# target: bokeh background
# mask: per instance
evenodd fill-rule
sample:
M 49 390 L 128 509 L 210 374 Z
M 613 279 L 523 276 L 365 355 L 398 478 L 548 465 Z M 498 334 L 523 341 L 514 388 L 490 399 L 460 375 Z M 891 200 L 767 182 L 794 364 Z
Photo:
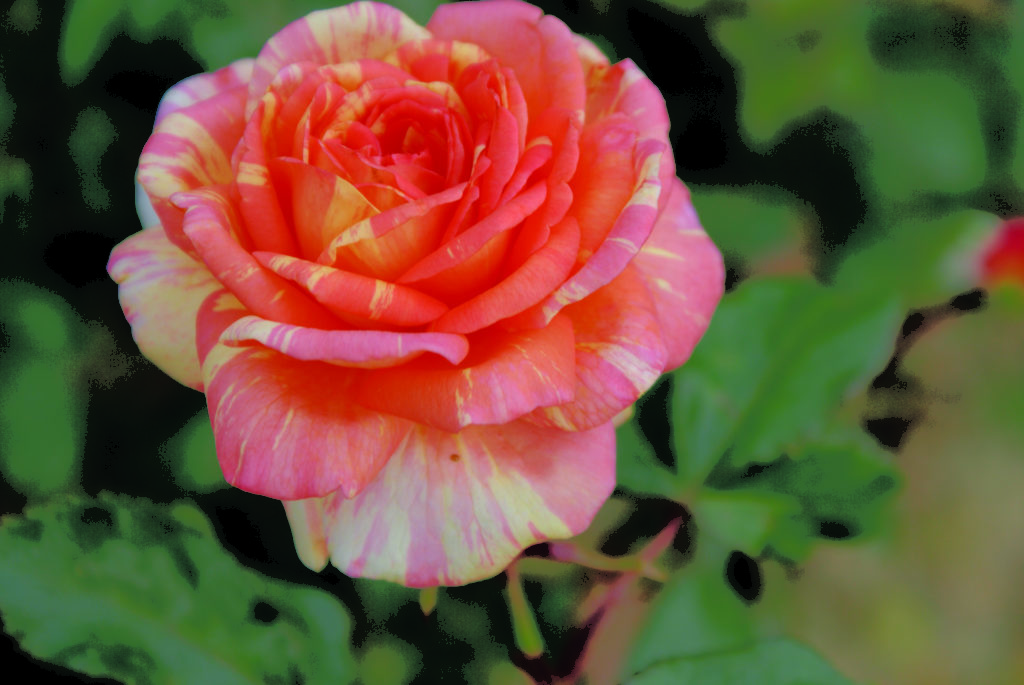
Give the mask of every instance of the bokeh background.
M 745 598 L 741 618 L 766 634 L 788 634 L 809 645 L 854 682 L 930 684 L 1024 683 L 1024 286 L 1011 284 L 978 292 L 978 253 L 1001 218 L 1024 214 L 1024 5 L 990 0 L 930 1 L 583 0 L 537 3 L 618 59 L 633 59 L 664 92 L 679 175 L 689 186 L 705 226 L 725 254 L 730 291 L 778 274 L 803 274 L 865 292 L 906 290 L 900 317 L 920 312 L 877 349 L 877 369 L 845 402 L 843 411 L 882 447 L 901 483 L 882 515 L 864 530 L 823 531 L 799 563 L 782 563 L 768 555 L 745 556 L 745 581 L 715 567 L 716 583 Z M 112 246 L 139 229 L 132 178 L 161 94 L 185 77 L 255 53 L 273 31 L 325 3 L 302 0 L 77 0 L 66 4 L 18 0 L 0 7 L 0 514 L 13 514 L 65 494 L 119 493 L 135 501 L 194 502 L 212 525 L 210 558 L 225 555 L 255 572 L 251 624 L 273 624 L 301 594 L 296 583 L 339 597 L 344 607 L 316 653 L 341 640 L 363 682 L 516 682 L 569 675 L 588 632 L 565 626 L 590 576 L 558 575 L 525 586 L 553 658 L 539 666 L 517 651 L 500 578 L 444 593 L 434 614 L 425 619 L 411 590 L 347 578 L 331 569 L 315 576 L 299 564 L 280 504 L 225 487 L 215 462 L 203 397 L 167 378 L 137 353 L 104 266 Z M 620 554 L 685 510 L 624 488 L 608 515 L 604 551 Z M 6 630 L 4 663 L 25 663 L 45 679 L 79 681 L 74 669 L 112 668 L 125 655 L 61 653 L 45 662 L 22 651 L 0 600 Z M 634 422 L 663 458 L 669 386 L 661 385 Z M 85 549 L 56 546 L 32 560 L 41 568 L 69 566 Z M 734 611 L 716 603 L 716 587 L 686 605 L 713 618 Z M 435 5 L 422 0 L 393 3 L 424 23 Z M 0 550 L 0 570 L 14 568 L 16 551 Z

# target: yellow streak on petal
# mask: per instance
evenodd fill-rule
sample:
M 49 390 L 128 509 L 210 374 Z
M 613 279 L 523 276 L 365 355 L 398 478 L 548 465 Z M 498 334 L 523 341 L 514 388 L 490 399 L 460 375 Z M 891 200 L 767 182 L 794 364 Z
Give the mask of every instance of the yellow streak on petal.
M 395 289 L 393 285 L 379 280 L 375 282 L 374 292 L 369 305 L 371 319 L 379 319 L 394 299 L 394 293 Z

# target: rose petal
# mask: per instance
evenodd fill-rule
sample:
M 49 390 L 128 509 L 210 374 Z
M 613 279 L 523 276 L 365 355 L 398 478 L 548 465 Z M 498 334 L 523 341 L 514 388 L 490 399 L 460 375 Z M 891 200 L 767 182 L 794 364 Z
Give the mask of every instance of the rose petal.
M 582 114 L 586 97 L 584 88 L 583 73 L 572 32 L 556 17 L 543 15 L 540 9 L 526 3 L 497 0 L 487 3 L 456 3 L 440 5 L 426 26 L 436 38 L 462 41 L 478 45 L 515 73 L 530 112 L 538 114 L 549 108 L 561 108 Z
M 562 404 L 572 399 L 575 381 L 572 325 L 568 317 L 556 317 L 546 328 L 510 333 L 489 330 L 476 333 L 470 341 L 470 353 L 457 369 L 443 361 L 423 358 L 397 368 L 379 369 L 361 379 L 357 395 L 359 403 L 369 408 L 403 417 L 452 432 L 474 425 L 507 423 L 539 407 Z
M 542 325 L 567 305 L 579 301 L 613 280 L 633 259 L 649 236 L 658 213 L 659 199 L 661 192 L 660 174 L 663 157 L 671 155 L 671 149 L 664 143 L 649 139 L 638 144 L 634 163 L 638 182 L 629 201 L 618 216 L 607 237 L 581 267 L 545 300 L 516 317 L 515 325 L 529 327 Z
M 584 129 L 580 140 L 581 158 L 577 173 L 572 179 L 573 203 L 570 212 L 583 228 L 580 249 L 580 261 L 587 261 L 605 240 L 633 194 L 635 181 L 634 156 L 637 141 L 636 126 L 625 117 L 616 114 Z
M 633 262 L 647 281 L 668 350 L 667 369 L 674 368 L 685 362 L 708 326 L 712 314 L 722 295 L 724 287 L 724 268 L 721 255 L 701 226 L 689 198 L 689 192 L 681 181 L 674 179 L 665 205 L 649 238 Z
M 326 567 L 329 557 L 326 534 L 324 511 L 324 500 L 319 498 L 311 498 L 303 500 L 283 502 L 288 522 L 291 529 L 297 554 L 304 565 L 318 573 Z
M 156 114 L 155 123 L 158 124 L 169 114 L 215 96 L 221 93 L 241 86 L 247 88 L 252 75 L 255 59 L 245 57 L 211 73 L 202 73 L 186 78 L 170 88 L 161 99 Z
M 652 138 L 666 142 L 670 123 L 664 99 L 659 90 L 632 60 L 626 59 L 612 66 L 589 65 L 587 95 L 586 120 L 587 124 L 596 123 L 615 114 L 623 115 L 636 126 L 640 139 Z
M 518 268 L 499 283 L 446 313 L 431 326 L 432 330 L 466 333 L 478 330 L 526 309 L 542 299 L 567 276 L 574 263 L 579 246 L 580 232 L 575 219 L 570 216 L 553 228 L 550 239 L 543 248 L 535 252 Z
M 161 223 L 171 242 L 187 252 L 194 254 L 191 244 L 182 233 L 183 212 L 170 201 L 172 195 L 206 186 L 231 183 L 234 176 L 231 166 L 231 157 L 244 129 L 243 113 L 245 90 L 239 86 L 184 108 L 170 112 L 158 123 L 143 149 L 137 174 L 138 181 L 144 188 Z
M 446 225 L 451 213 L 449 205 L 459 200 L 466 191 L 466 183 L 460 183 L 433 195 L 414 200 L 363 220 L 347 228 L 335 237 L 316 261 L 385 280 L 391 281 L 435 246 Z
M 365 219 L 379 214 L 378 209 L 352 184 L 338 176 L 304 163 L 297 159 L 279 158 L 272 162 L 270 166 L 278 196 L 290 210 L 302 255 L 309 259 L 316 259 L 330 242 L 346 228 Z
M 202 389 L 202 380 L 196 348 L 196 317 L 202 303 L 211 293 L 222 288 L 202 263 L 191 258 L 170 242 L 161 228 L 155 226 L 130 236 L 113 249 L 106 269 L 118 285 L 119 300 L 135 340 L 143 354 L 163 371 L 179 382 L 196 389 Z
M 275 322 L 253 316 L 245 316 L 232 323 L 222 334 L 220 340 L 223 344 L 234 345 L 256 342 L 297 360 L 330 362 L 335 365 L 369 368 L 396 365 L 426 352 L 430 352 L 442 357 L 452 364 L 461 363 L 468 350 L 468 343 L 463 336 L 450 333 L 402 333 L 366 330 L 323 330 Z
M 352 320 L 361 324 L 376 323 L 384 325 L 415 326 L 432 322 L 449 309 L 444 303 L 414 289 L 292 257 L 263 252 L 254 252 L 259 262 L 279 275 L 300 285 L 318 301 L 343 320 Z
M 536 183 L 521 194 L 482 219 L 445 244 L 441 246 L 416 263 L 397 279 L 399 283 L 414 283 L 431 277 L 464 262 L 497 235 L 519 225 L 524 219 L 541 206 L 547 194 L 547 186 L 543 183 Z
M 247 113 L 253 112 L 256 104 L 281 68 L 293 63 L 305 61 L 321 64 L 338 64 L 363 58 L 382 59 L 405 42 L 430 38 L 430 32 L 418 25 L 397 9 L 377 2 L 355 2 L 345 6 L 313 12 L 289 24 L 268 40 L 257 57 L 249 89 Z
M 419 426 L 410 434 L 375 480 L 353 500 L 333 495 L 319 504 L 310 501 L 284 503 L 290 519 L 313 567 L 320 562 L 323 546 L 328 547 L 333 564 L 349 575 L 385 579 L 412 587 L 459 585 L 487 578 L 501 571 L 526 547 L 545 540 L 567 538 L 584 531 L 615 486 L 615 437 L 610 422 L 591 431 L 568 433 L 517 422 L 495 427 L 471 428 L 454 435 Z
M 586 430 L 612 420 L 650 388 L 665 368 L 666 347 L 652 301 L 643 278 L 631 265 L 610 283 L 579 302 L 565 308 L 562 313 L 572 319 L 576 338 L 576 384 L 574 401 L 563 405 L 538 409 L 528 417 L 539 424 L 566 430 Z
M 269 319 L 301 325 L 323 328 L 336 328 L 342 323 L 292 283 L 266 269 L 238 242 L 240 230 L 238 218 L 226 188 L 210 187 L 199 191 L 176 194 L 174 198 L 177 205 L 186 210 L 183 230 L 195 251 L 217 279 L 254 313 Z
M 364 488 L 375 476 L 409 430 L 410 424 L 397 418 L 362 409 L 351 400 L 352 371 L 327 364 L 299 361 L 262 346 L 235 347 L 218 343 L 203 362 L 203 375 L 218 457 L 227 482 L 244 490 L 282 500 L 322 496 L 339 489 L 349 498 Z

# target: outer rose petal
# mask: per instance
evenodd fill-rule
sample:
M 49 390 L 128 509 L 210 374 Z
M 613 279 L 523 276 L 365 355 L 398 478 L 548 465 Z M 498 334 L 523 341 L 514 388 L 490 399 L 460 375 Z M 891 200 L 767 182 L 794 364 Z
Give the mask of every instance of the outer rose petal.
M 396 365 L 426 352 L 444 357 L 450 364 L 458 364 L 466 355 L 469 345 L 463 336 L 450 333 L 412 332 L 401 333 L 386 331 L 362 330 L 323 330 L 275 322 L 253 316 L 247 316 L 236 321 L 222 333 L 221 342 L 234 345 L 256 342 L 280 352 L 296 360 L 329 362 L 334 364 L 367 368 Z
M 705 331 L 724 290 L 724 268 L 721 255 L 701 226 L 689 198 L 689 192 L 680 180 L 674 179 L 670 187 L 667 202 L 657 221 L 650 237 L 633 262 L 647 281 L 668 350 L 667 369 L 675 368 L 685 362 Z
M 345 6 L 313 12 L 289 24 L 267 41 L 257 57 L 249 89 L 247 114 L 252 112 L 256 104 L 280 69 L 291 64 L 304 61 L 320 64 L 337 64 L 363 58 L 382 59 L 406 42 L 431 38 L 430 33 L 393 7 L 375 2 L 355 2 Z
M 200 73 L 185 79 L 170 88 L 161 99 L 156 113 L 155 124 L 159 124 L 166 116 L 173 112 L 210 98 L 228 90 L 241 86 L 247 87 L 252 75 L 255 59 L 245 58 L 236 61 L 212 73 Z
M 440 5 L 426 26 L 436 38 L 461 41 L 478 45 L 515 73 L 531 113 L 536 116 L 550 107 L 582 112 L 586 96 L 581 66 L 572 32 L 556 17 L 543 14 L 541 9 L 526 3 L 497 0 L 486 3 L 456 3 Z
M 652 301 L 642 277 L 631 265 L 614 280 L 585 299 L 566 308 L 563 313 L 571 318 L 576 336 L 576 388 L 574 401 L 560 406 L 538 409 L 530 415 L 530 421 L 564 430 L 585 430 L 612 420 L 648 390 L 665 368 L 666 347 Z
M 242 134 L 244 126 L 243 111 L 245 92 L 242 87 L 236 87 L 184 108 L 169 113 L 158 124 L 143 149 L 137 174 L 138 182 L 143 186 L 170 240 L 184 250 L 191 253 L 192 248 L 181 229 L 183 218 L 181 210 L 173 205 L 170 199 L 175 193 L 199 189 L 206 186 L 231 183 L 234 175 L 231 165 L 232 154 Z
M 575 361 L 572 324 L 567 317 L 556 317 L 546 328 L 513 333 L 482 331 L 471 338 L 470 353 L 459 368 L 435 359 L 417 360 L 401 367 L 375 370 L 361 379 L 357 399 L 363 406 L 403 417 L 447 431 L 456 432 L 470 425 L 488 425 L 508 423 L 539 407 L 565 403 L 573 398 Z
M 613 280 L 633 259 L 649 236 L 658 213 L 659 197 L 662 191 L 660 176 L 663 160 L 672 153 L 667 144 L 649 138 L 638 145 L 635 160 L 638 182 L 631 197 L 616 219 L 607 237 L 581 267 L 547 298 L 515 318 L 515 325 L 527 327 L 543 325 L 567 305 L 581 300 Z
M 583 531 L 615 486 L 615 438 L 611 422 L 586 432 L 566 432 L 515 422 L 500 426 L 468 429 L 454 435 L 420 426 L 410 433 L 378 476 L 358 497 L 346 500 L 335 494 L 321 501 L 285 502 L 301 559 L 313 568 L 322 564 L 326 547 L 335 566 L 349 575 L 385 579 L 413 587 L 459 585 L 487 578 L 501 571 L 523 549 L 538 542 L 569 537 Z
M 155 226 L 130 236 L 114 248 L 107 266 L 108 273 L 119 285 L 119 299 L 136 341 L 143 354 L 172 378 L 200 391 L 203 387 L 196 347 L 196 317 L 202 303 L 212 293 L 222 287 L 204 266 L 170 243 L 160 226 Z
M 227 481 L 244 490 L 282 500 L 322 496 L 339 489 L 346 496 L 354 495 L 371 482 L 412 425 L 404 420 L 362 409 L 351 400 L 352 371 L 327 364 L 296 360 L 263 346 L 237 347 L 217 344 L 204 359 L 203 373 L 218 458 Z
M 341 322 L 291 282 L 263 267 L 239 242 L 241 231 L 239 219 L 225 187 L 208 187 L 197 191 L 175 194 L 174 202 L 186 211 L 182 229 L 191 246 L 213 275 L 248 308 L 255 314 L 268 318 L 298 325 L 325 328 L 336 328 Z

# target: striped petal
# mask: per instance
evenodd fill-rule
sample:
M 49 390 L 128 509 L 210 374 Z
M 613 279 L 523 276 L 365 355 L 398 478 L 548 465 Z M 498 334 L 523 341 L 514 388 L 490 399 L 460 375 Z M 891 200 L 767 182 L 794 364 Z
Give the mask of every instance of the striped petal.
M 344 499 L 336 494 L 321 501 L 285 502 L 301 556 L 313 568 L 323 562 L 325 548 L 334 565 L 349 575 L 384 579 L 412 587 L 461 585 L 491 577 L 507 566 L 524 548 L 544 540 L 568 538 L 585 530 L 615 485 L 615 439 L 611 423 L 586 432 L 564 432 L 517 422 L 506 425 L 468 429 L 455 435 L 418 426 L 408 436 L 375 480 L 353 499 Z
M 565 308 L 562 314 L 572 319 L 576 343 L 576 384 L 574 401 L 562 405 L 538 409 L 528 417 L 539 424 L 570 431 L 585 430 L 612 420 L 650 388 L 664 370 L 667 353 L 655 309 L 643 278 L 631 265 L 613 281 L 581 301 Z
M 527 3 L 497 0 L 486 3 L 456 3 L 440 5 L 426 26 L 435 38 L 468 42 L 479 46 L 515 73 L 530 112 L 538 114 L 549 108 L 567 109 L 582 115 L 586 98 L 582 69 L 572 32 L 556 17 L 543 15 L 540 9 Z
M 430 251 L 444 231 L 451 214 L 451 205 L 463 197 L 467 184 L 461 183 L 435 194 L 411 201 L 362 220 L 344 230 L 331 241 L 316 260 L 321 263 L 391 281 Z
M 206 186 L 231 183 L 234 176 L 231 165 L 231 157 L 244 129 L 243 113 L 245 89 L 239 85 L 211 97 L 165 115 L 155 128 L 143 149 L 136 178 L 145 190 L 159 219 L 171 242 L 193 255 L 192 245 L 182 233 L 183 212 L 170 199 L 176 193 L 195 190 Z
M 519 225 L 524 219 L 541 206 L 547 196 L 547 186 L 543 183 L 536 183 L 517 197 L 497 209 L 447 243 L 436 249 L 413 266 L 397 280 L 402 283 L 413 283 L 424 280 L 463 263 L 497 235 Z
M 672 369 L 685 362 L 708 326 L 712 314 L 722 295 L 724 287 L 724 268 L 721 255 L 701 226 L 689 198 L 689 192 L 680 180 L 673 179 L 667 202 L 657 221 L 650 237 L 633 262 L 646 281 L 655 305 L 663 339 L 668 347 L 667 369 Z
M 202 380 L 196 346 L 196 320 L 199 309 L 205 299 L 221 287 L 202 263 L 196 261 L 170 242 L 161 228 L 155 226 L 130 236 L 113 249 L 107 267 L 108 273 L 119 284 L 118 293 L 121 305 L 135 340 L 143 354 L 162 370 L 180 383 L 196 389 L 202 389 Z
M 363 58 L 382 59 L 405 42 L 430 38 L 430 33 L 395 8 L 377 2 L 355 2 L 345 6 L 313 12 L 289 24 L 267 41 L 257 57 L 249 89 L 249 101 L 247 112 L 251 113 L 277 73 L 285 66 L 302 61 L 325 65 L 338 64 Z
M 657 216 L 662 186 L 660 178 L 663 160 L 671 157 L 671 149 L 664 143 L 650 139 L 638 144 L 634 165 L 637 181 L 631 197 L 618 216 L 606 238 L 580 268 L 545 300 L 516 318 L 516 325 L 527 327 L 543 325 L 567 305 L 581 300 L 612 281 L 636 255 L 649 236 Z
M 378 369 L 361 379 L 357 394 L 358 402 L 369 408 L 403 417 L 447 431 L 456 432 L 468 426 L 507 423 L 539 407 L 561 404 L 572 400 L 575 381 L 575 366 L 572 325 L 568 317 L 556 317 L 546 328 L 515 333 L 489 330 L 476 333 L 470 340 L 470 352 L 458 369 L 441 360 L 422 358 L 398 368 Z
M 220 341 L 225 344 L 236 346 L 255 342 L 300 361 L 321 361 L 343 366 L 370 368 L 396 365 L 427 352 L 438 355 L 452 364 L 458 364 L 466 355 L 469 346 L 464 336 L 448 333 L 402 333 L 366 330 L 323 330 L 275 322 L 253 316 L 244 316 L 233 323 L 221 334 Z
M 254 252 L 259 262 L 279 275 L 300 285 L 318 301 L 341 319 L 362 325 L 371 323 L 399 326 L 416 326 L 434 321 L 449 309 L 444 303 L 414 289 L 292 257 L 264 252 Z
M 659 90 L 632 60 L 627 59 L 610 66 L 593 63 L 588 64 L 586 120 L 588 124 L 598 122 L 615 114 L 624 115 L 635 124 L 641 139 L 651 138 L 666 141 L 670 123 L 664 99 Z
M 223 92 L 241 87 L 248 88 L 248 83 L 252 76 L 255 59 L 245 58 L 236 61 L 214 72 L 197 74 L 181 81 L 169 89 L 160 100 L 156 115 L 156 124 L 158 124 L 169 114 L 215 96 Z
M 183 231 L 201 260 L 220 282 L 254 313 L 265 318 L 296 324 L 324 328 L 336 328 L 341 322 L 296 286 L 265 268 L 238 242 L 240 228 L 237 214 L 225 188 L 210 187 L 202 190 L 174 195 L 174 201 L 186 211 Z
M 360 408 L 352 400 L 353 371 L 326 364 L 301 361 L 262 346 L 238 347 L 217 343 L 203 362 L 203 374 L 218 458 L 227 481 L 243 490 L 283 500 L 317 497 L 338 490 L 350 498 L 371 482 L 409 430 L 409 422 Z
M 277 158 L 270 166 L 279 200 L 283 200 L 289 208 L 302 255 L 309 259 L 316 259 L 327 245 L 346 228 L 379 213 L 378 209 L 351 183 L 338 176 L 295 159 Z
M 433 330 L 467 333 L 481 329 L 498 321 L 519 313 L 541 300 L 565 279 L 574 263 L 579 246 L 580 232 L 576 220 L 570 216 L 552 229 L 550 240 L 539 250 L 530 255 L 522 265 L 499 283 L 446 313 L 432 326 Z

